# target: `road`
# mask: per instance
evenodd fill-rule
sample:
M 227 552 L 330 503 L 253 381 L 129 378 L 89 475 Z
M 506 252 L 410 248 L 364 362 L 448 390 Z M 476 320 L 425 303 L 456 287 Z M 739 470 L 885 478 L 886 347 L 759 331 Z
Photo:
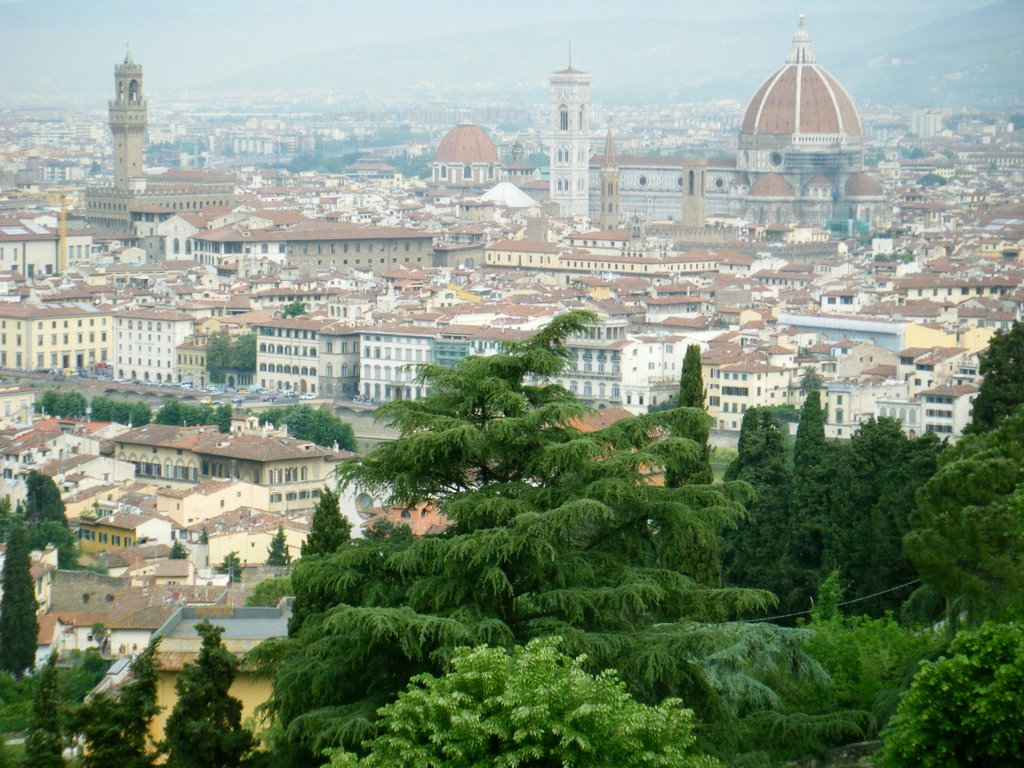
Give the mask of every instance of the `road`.
M 247 394 L 242 404 L 233 403 L 236 393 L 226 393 L 218 395 L 181 389 L 173 386 L 156 386 L 114 382 L 110 380 L 63 376 L 43 372 L 0 369 L 4 384 L 31 386 L 39 391 L 50 389 L 78 392 L 89 400 L 97 396 L 120 400 L 142 400 L 155 409 L 162 405 L 168 398 L 175 397 L 186 403 L 196 404 L 208 396 L 214 404 L 226 403 L 253 412 L 300 403 L 316 408 L 327 405 L 336 415 L 352 425 L 360 451 L 367 451 L 377 444 L 397 438 L 397 431 L 375 422 L 373 416 L 376 406 L 347 400 L 318 399 L 302 401 L 297 397 L 280 398 L 274 403 L 262 402 L 262 394 Z

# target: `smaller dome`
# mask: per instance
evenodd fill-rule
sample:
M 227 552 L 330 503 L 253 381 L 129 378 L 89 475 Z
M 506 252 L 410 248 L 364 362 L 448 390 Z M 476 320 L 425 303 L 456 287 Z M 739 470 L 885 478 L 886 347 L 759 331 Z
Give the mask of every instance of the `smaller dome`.
M 847 197 L 880 197 L 884 196 L 883 188 L 878 180 L 866 173 L 859 172 L 852 175 L 845 184 L 845 192 Z
M 499 159 L 495 146 L 484 130 L 475 124 L 460 124 L 448 132 L 441 141 L 435 154 L 434 162 L 442 163 L 465 164 L 482 163 L 498 163 Z
M 781 175 L 773 173 L 770 173 L 759 176 L 751 187 L 748 193 L 750 197 L 776 198 L 791 197 L 795 196 L 791 185 Z
M 818 187 L 832 187 L 833 184 L 832 180 L 822 174 L 816 174 L 808 183 L 809 187 L 817 186 Z

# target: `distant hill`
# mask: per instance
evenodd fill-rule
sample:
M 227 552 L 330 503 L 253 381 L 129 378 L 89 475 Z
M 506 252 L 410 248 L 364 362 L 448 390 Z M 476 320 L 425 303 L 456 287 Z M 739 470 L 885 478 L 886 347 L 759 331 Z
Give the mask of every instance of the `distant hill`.
M 429 96 L 434 91 L 490 92 L 501 99 L 534 101 L 543 93 L 548 72 L 565 62 L 570 38 L 574 43 L 577 65 L 592 73 L 595 97 L 617 102 L 701 100 L 717 97 L 746 100 L 766 76 L 785 60 L 795 20 L 772 15 L 727 22 L 690 23 L 642 18 L 585 21 L 570 25 L 530 24 L 473 36 L 441 36 L 414 43 L 356 46 L 259 67 L 211 84 L 216 88 L 246 90 L 295 88 L 332 89 L 356 96 L 374 94 Z M 895 17 L 864 13 L 822 14 L 807 22 L 819 61 L 842 81 L 857 101 L 990 106 L 1020 98 L 1024 90 L 1024 2 L 1007 1 L 930 23 L 922 12 Z

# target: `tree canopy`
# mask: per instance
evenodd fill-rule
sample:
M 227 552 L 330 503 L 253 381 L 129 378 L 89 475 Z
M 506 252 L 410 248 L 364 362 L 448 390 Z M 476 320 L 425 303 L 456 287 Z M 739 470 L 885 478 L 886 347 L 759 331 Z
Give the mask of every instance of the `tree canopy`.
M 634 701 L 611 669 L 594 676 L 584 668 L 583 659 L 574 659 L 558 652 L 558 638 L 539 638 L 510 652 L 486 646 L 455 649 L 448 674 L 438 677 L 426 673 L 413 678 L 408 688 L 381 710 L 381 735 L 367 745 L 369 755 L 361 761 L 350 753 L 335 754 L 331 768 L 426 768 L 443 765 L 449 768 L 471 768 L 484 765 L 571 765 L 577 768 L 690 768 L 718 766 L 717 761 L 696 752 L 691 712 L 682 708 L 679 700 L 669 699 L 654 707 Z
M 1024 607 L 1024 405 L 1013 414 L 1004 418 L 992 432 L 967 436 L 944 451 L 938 461 L 938 471 L 917 493 L 918 505 L 911 519 L 913 528 L 905 537 L 906 552 L 920 573 L 922 581 L 942 595 L 951 627 L 962 617 L 975 626 L 985 619 L 1018 615 Z
M 291 555 L 287 543 L 283 527 L 279 526 L 277 531 L 268 548 L 268 555 L 266 564 L 273 566 L 285 566 L 290 564 L 291 560 Z
M 771 595 L 755 590 L 721 588 L 719 583 L 718 534 L 742 514 L 748 486 L 739 482 L 719 485 L 694 482 L 675 487 L 653 483 L 650 477 L 671 464 L 684 477 L 706 472 L 705 446 L 683 436 L 686 421 L 704 414 L 684 408 L 626 419 L 598 432 L 584 433 L 569 425 L 588 410 L 562 387 L 549 383 L 566 362 L 565 337 L 585 329 L 589 316 L 575 312 L 562 315 L 528 341 L 512 344 L 495 356 L 466 358 L 455 367 L 422 366 L 418 380 L 431 393 L 421 400 L 388 403 L 376 413 L 400 431 L 400 437 L 340 466 L 341 481 L 398 504 L 433 504 L 450 524 L 443 534 L 414 538 L 402 527 L 378 538 L 353 541 L 327 557 L 302 559 L 293 573 L 296 601 L 288 639 L 264 643 L 254 657 L 276 672 L 271 709 L 281 722 L 286 750 L 296 765 L 312 765 L 323 748 L 342 747 L 354 752 L 377 733 L 376 709 L 392 701 L 416 674 L 442 675 L 457 646 L 488 644 L 499 648 L 525 644 L 537 637 L 559 635 L 569 656 L 586 655 L 589 670 L 618 669 L 632 694 L 646 704 L 677 695 L 713 725 L 703 732 L 708 744 L 735 738 L 744 715 L 775 702 L 760 673 L 778 667 L 815 677 L 821 670 L 799 650 L 800 633 L 772 626 L 732 623 L 728 619 L 772 605 Z
M 280 427 L 283 423 L 287 426 L 289 435 L 302 440 L 306 440 L 325 447 L 333 447 L 336 442 L 340 450 L 354 451 L 357 446 L 352 426 L 325 409 L 319 409 L 303 404 L 295 404 L 279 408 L 266 409 L 260 413 L 260 423 Z
M 195 404 L 185 403 L 176 398 L 169 398 L 155 415 L 154 423 L 167 425 L 180 426 L 216 425 L 221 433 L 226 433 L 230 432 L 230 422 L 233 410 L 230 404 L 223 404 L 215 406 L 207 404 Z
M 940 659 L 925 665 L 917 674 L 884 735 L 884 765 L 893 768 L 945 768 L 949 766 L 1000 766 L 1018 764 L 1024 752 L 1024 709 L 1021 705 L 1021 693 L 1024 689 L 1024 628 L 1020 623 L 1004 624 L 987 624 L 977 630 L 960 633 Z
M 57 666 L 58 653 L 54 652 L 49 657 L 38 673 L 32 703 L 32 719 L 25 741 L 25 768 L 64 768 L 65 762 L 63 758 L 64 738 L 63 712 L 64 706 L 61 696 Z
M 284 306 L 282 310 L 282 317 L 285 318 L 297 317 L 306 314 L 307 306 L 304 302 L 297 300 Z
M 217 332 L 209 335 L 206 346 L 206 363 L 211 382 L 222 383 L 225 379 L 225 372 L 230 371 L 256 372 L 256 335 L 252 333 L 234 337 L 225 332 Z
M 135 427 L 143 426 L 150 423 L 152 419 L 152 409 L 142 400 L 130 401 L 118 400 L 97 396 L 92 399 L 90 415 L 94 421 L 109 421 L 125 425 L 129 424 Z
M 983 378 L 978 394 L 973 403 L 972 420 L 968 430 L 975 433 L 985 432 L 996 428 L 1001 420 L 1013 413 L 1024 403 L 1024 323 L 1016 322 L 1009 331 L 997 331 L 990 341 L 988 349 L 981 354 L 979 370 Z
M 85 415 L 87 403 L 83 395 L 74 391 L 45 390 L 36 401 L 35 407 L 36 413 L 44 413 L 48 416 L 62 418 L 80 418 Z

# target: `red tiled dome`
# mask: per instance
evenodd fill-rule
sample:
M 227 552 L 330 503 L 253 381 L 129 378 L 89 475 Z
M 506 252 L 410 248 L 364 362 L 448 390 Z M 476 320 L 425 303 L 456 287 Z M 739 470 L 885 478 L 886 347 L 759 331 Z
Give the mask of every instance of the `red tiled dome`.
M 863 172 L 859 172 L 852 175 L 847 181 L 845 187 L 845 192 L 847 197 L 880 197 L 884 195 L 883 189 L 879 181 L 873 177 Z
M 741 135 L 843 134 L 860 136 L 861 130 L 859 118 L 852 100 L 836 79 L 816 62 L 810 48 L 810 38 L 803 26 L 803 18 L 793 39 L 794 47 L 785 65 L 771 75 L 757 91 L 748 106 L 741 127 Z
M 759 176 L 751 187 L 748 194 L 750 198 L 759 197 L 772 198 L 791 197 L 795 196 L 791 185 L 781 175 L 773 173 L 770 173 Z
M 498 154 L 493 143 L 484 131 L 479 126 L 472 124 L 460 124 L 448 132 L 441 141 L 435 154 L 434 162 L 460 164 L 485 163 L 495 163 L 499 162 Z

